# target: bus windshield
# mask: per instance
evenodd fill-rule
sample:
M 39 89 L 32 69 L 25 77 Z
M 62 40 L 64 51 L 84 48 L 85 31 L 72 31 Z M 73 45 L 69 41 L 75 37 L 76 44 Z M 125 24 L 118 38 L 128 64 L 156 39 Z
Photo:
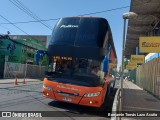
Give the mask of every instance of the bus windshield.
M 57 59 L 53 64 L 53 70 L 52 68 L 53 74 L 49 76 L 48 75 L 48 80 L 50 80 L 61 83 L 66 83 L 83 86 L 87 86 L 91 87 L 100 86 L 103 84 L 104 80 L 104 74 L 101 70 L 101 66 L 102 66 L 100 61 L 89 59 L 77 58 L 71 59 L 73 58 L 64 57 L 60 57 L 60 59 Z
M 107 29 L 107 24 L 108 24 L 106 20 L 105 19 L 91 18 L 86 18 L 75 17 L 73 18 L 64 18 L 59 20 L 55 27 L 53 31 L 51 40 L 49 44 L 51 45 L 54 44 L 62 44 L 78 46 L 95 47 L 103 47 L 103 44 L 105 36 Z
M 92 19 L 74 18 L 62 18 L 57 24 L 53 31 L 51 42 L 50 44 L 54 44 L 52 43 L 58 44 L 62 43 L 65 44 L 65 42 L 68 46 L 68 44 L 75 45 L 95 46 L 96 46 L 97 39 L 98 27 L 98 20 L 96 19 Z M 89 26 L 91 27 L 86 27 Z M 86 43 L 87 40 L 87 45 Z

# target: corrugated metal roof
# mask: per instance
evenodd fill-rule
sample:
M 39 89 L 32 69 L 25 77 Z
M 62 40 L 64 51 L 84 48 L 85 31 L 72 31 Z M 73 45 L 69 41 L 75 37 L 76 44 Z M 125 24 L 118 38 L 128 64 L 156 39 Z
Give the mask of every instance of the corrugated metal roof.
M 138 47 L 139 43 L 139 37 L 142 36 L 150 36 L 154 28 L 159 24 L 160 20 L 160 0 L 131 0 L 130 11 L 131 12 L 135 12 L 139 16 L 133 19 L 130 19 L 128 22 L 128 26 L 126 39 L 125 50 L 125 57 L 130 59 L 130 55 L 132 54 L 136 54 L 136 47 Z

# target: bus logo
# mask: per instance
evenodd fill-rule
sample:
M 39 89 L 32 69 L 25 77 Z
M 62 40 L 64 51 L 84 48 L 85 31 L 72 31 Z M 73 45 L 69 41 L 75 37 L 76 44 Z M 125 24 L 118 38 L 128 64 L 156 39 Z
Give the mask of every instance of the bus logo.
M 72 88 L 68 87 L 57 85 L 58 88 L 66 89 L 71 90 L 78 91 L 78 89 L 71 87 Z
M 61 28 L 78 28 L 78 25 L 61 25 L 60 29 Z

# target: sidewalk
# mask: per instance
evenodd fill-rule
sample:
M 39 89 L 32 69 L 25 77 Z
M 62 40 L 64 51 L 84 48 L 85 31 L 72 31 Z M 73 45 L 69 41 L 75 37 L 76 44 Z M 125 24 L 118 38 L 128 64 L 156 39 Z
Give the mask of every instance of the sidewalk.
M 12 84 L 13 83 L 14 85 L 15 79 L 0 79 L 0 84 Z M 26 83 L 27 82 L 38 82 L 42 80 L 38 79 L 31 79 L 25 78 Z M 23 83 L 24 79 L 24 78 L 17 78 L 17 80 L 19 83 Z
M 123 101 L 123 105 L 122 110 L 125 111 L 131 111 L 135 112 L 140 111 L 144 112 L 145 111 L 160 111 L 160 100 L 156 98 L 152 95 L 150 94 L 146 91 L 136 85 L 130 81 L 125 80 L 124 82 L 124 86 Z M 160 119 L 160 118 L 149 117 L 145 118 L 140 117 L 138 118 L 146 120 L 147 119 L 151 120 L 158 119 L 156 120 Z M 135 120 L 129 117 L 128 119 L 131 120 L 129 119 Z M 135 118 L 134 116 L 133 118 Z
M 16 79 L 0 79 L 0 88 L 9 87 L 22 86 L 23 85 L 37 84 L 42 83 L 42 80 L 38 79 L 30 79 L 26 78 L 25 80 L 25 84 L 24 83 L 24 77 L 23 79 L 21 78 L 17 78 L 17 84 L 16 86 L 15 81 Z

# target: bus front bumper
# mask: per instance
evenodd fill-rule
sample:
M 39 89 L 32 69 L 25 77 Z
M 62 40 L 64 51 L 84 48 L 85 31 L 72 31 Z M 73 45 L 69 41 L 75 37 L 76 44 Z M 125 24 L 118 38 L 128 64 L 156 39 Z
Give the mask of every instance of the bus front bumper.
M 70 103 L 77 104 L 85 106 L 96 107 L 101 107 L 103 99 L 102 101 L 102 95 L 100 94 L 99 96 L 93 97 L 76 96 L 68 96 L 61 94 L 60 94 L 56 92 L 51 91 L 44 88 L 42 90 L 42 96 L 48 98 L 53 99 L 59 101 Z

